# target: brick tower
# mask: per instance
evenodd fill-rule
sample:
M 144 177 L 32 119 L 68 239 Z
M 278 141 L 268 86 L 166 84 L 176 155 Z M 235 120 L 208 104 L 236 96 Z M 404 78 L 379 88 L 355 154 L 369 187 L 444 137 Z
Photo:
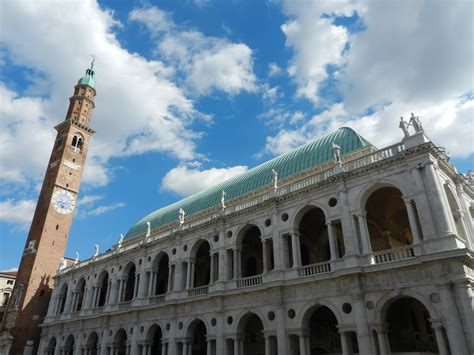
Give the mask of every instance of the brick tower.
M 7 311 L 4 318 L 2 339 L 9 337 L 13 342 L 9 354 L 36 354 L 40 338 L 40 326 L 46 314 L 52 290 L 53 279 L 64 256 L 82 175 L 91 137 L 94 132 L 90 127 L 91 114 L 94 108 L 95 87 L 93 65 L 94 61 L 74 88 L 65 120 L 56 126 L 57 134 L 32 222 L 20 264 L 17 279 Z

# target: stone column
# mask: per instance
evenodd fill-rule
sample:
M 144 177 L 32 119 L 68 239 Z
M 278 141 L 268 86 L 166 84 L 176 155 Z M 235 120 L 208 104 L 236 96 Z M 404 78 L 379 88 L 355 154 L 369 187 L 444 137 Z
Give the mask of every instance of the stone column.
M 280 354 L 287 354 L 288 350 L 288 342 L 286 334 L 285 309 L 281 306 L 279 306 L 275 311 L 277 318 L 276 318 L 278 322 L 277 325 L 277 346 L 278 350 L 277 353 Z
M 418 223 L 412 201 L 410 198 L 403 198 L 406 207 L 410 225 L 411 233 L 412 231 L 413 240 L 413 244 L 417 245 L 421 243 L 421 239 L 418 230 Z
M 226 280 L 226 272 L 227 268 L 226 261 L 226 251 L 224 247 L 224 243 L 225 233 L 222 229 L 219 233 L 219 238 L 221 246 L 219 247 L 219 251 L 218 255 L 219 259 L 218 280 L 222 281 Z
M 468 355 L 468 350 L 463 329 L 460 319 L 459 313 L 450 284 L 439 285 L 441 301 L 443 305 L 442 310 L 446 325 L 446 331 L 451 349 L 451 353 L 458 355 Z
M 330 249 L 330 259 L 331 261 L 335 261 L 339 256 L 337 246 L 337 242 L 335 238 L 334 230 L 333 221 L 327 221 L 326 223 L 328 231 L 328 237 Z
M 168 279 L 167 292 L 171 292 L 173 289 L 173 282 L 174 284 L 173 275 L 174 277 L 173 273 L 174 265 L 170 264 L 169 263 Z
M 271 350 L 271 337 L 268 335 L 264 335 L 265 343 L 265 355 L 272 355 Z
M 212 251 L 210 254 L 210 284 L 214 283 L 215 280 L 214 279 L 215 260 L 215 255 Z M 209 346 L 209 343 L 208 344 Z
M 303 333 L 299 335 L 299 349 L 300 355 L 309 355 L 308 350 L 306 347 L 306 342 L 307 344 L 306 338 L 308 336 Z
M 118 303 L 122 302 L 123 298 L 124 281 L 120 279 L 117 280 L 119 287 L 118 285 L 118 290 L 117 303 Z
M 212 344 L 213 340 L 211 339 L 207 339 L 206 342 L 207 342 L 206 347 L 207 355 L 212 355 Z
M 359 246 L 357 238 L 357 234 L 355 228 L 353 218 L 351 214 L 349 209 L 349 205 L 347 197 L 347 193 L 345 191 L 345 186 L 339 193 L 339 197 L 342 209 L 341 223 L 343 231 L 343 235 L 345 250 L 345 258 L 350 257 L 354 258 L 355 255 L 359 255 Z
M 118 294 L 119 288 L 119 280 L 114 280 L 116 281 L 112 283 L 112 288 L 109 303 L 118 303 L 119 293 Z
M 190 269 L 190 283 L 189 288 L 194 288 L 195 278 L 195 265 L 196 263 L 194 259 L 192 259 L 189 264 L 190 266 L 189 271 Z
M 107 286 L 106 302 L 105 303 L 107 304 L 111 303 L 111 297 L 112 289 L 112 285 L 113 285 L 111 280 L 109 280 Z
M 164 342 L 162 342 L 162 350 L 161 348 L 162 355 L 167 355 L 167 346 L 168 344 Z
M 240 266 L 241 262 L 241 250 L 237 247 L 235 247 L 234 252 L 234 279 L 240 279 L 241 277 L 241 271 Z
M 428 239 L 436 236 L 436 232 L 433 221 L 434 220 L 433 216 L 431 212 L 430 206 L 427 195 L 428 191 L 425 187 L 420 171 L 418 167 L 410 169 L 411 174 L 415 185 L 416 193 L 414 200 L 419 214 L 420 222 L 420 226 L 423 232 L 423 236 Z
M 139 298 L 143 298 L 147 296 L 146 294 L 147 288 L 149 285 L 149 279 L 147 284 L 147 279 L 148 271 L 143 271 L 142 274 L 145 277 L 141 278 L 140 283 L 138 290 L 138 296 Z
M 299 234 L 295 233 L 292 233 L 291 236 L 292 248 L 293 264 L 293 268 L 297 268 L 301 267 L 301 260 L 300 241 Z
M 370 237 L 367 222 L 366 215 L 366 211 L 359 211 L 356 215 L 358 219 L 360 231 L 361 240 L 362 244 L 362 254 L 371 254 L 372 250 L 370 241 Z
M 339 331 L 341 338 L 342 355 L 353 355 L 352 346 L 351 341 L 350 341 L 348 332 L 340 330 Z
M 140 273 L 136 273 L 135 276 L 135 282 L 134 286 L 133 295 L 132 299 L 136 298 L 138 295 L 138 290 L 140 283 L 141 276 Z
M 234 355 L 244 355 L 246 354 L 242 354 L 242 337 L 239 335 L 237 335 L 234 340 Z
M 190 268 L 190 264 L 189 259 L 186 263 L 186 281 L 185 288 L 188 289 L 190 288 L 190 273 L 191 275 Z M 184 344 L 183 345 L 184 347 Z
M 450 354 L 449 350 L 448 345 L 446 342 L 442 327 L 442 321 L 437 321 L 431 320 L 432 327 L 434 330 L 437 344 L 439 353 L 439 355 L 448 355 Z
M 430 192 L 430 196 L 433 204 L 432 210 L 434 214 L 434 221 L 438 228 L 438 234 L 441 236 L 454 234 L 454 231 L 452 227 L 449 213 L 448 208 L 449 204 L 445 200 L 444 196 L 445 192 L 441 185 L 440 185 L 436 169 L 433 162 L 428 164 L 426 164 L 424 168 L 426 180 L 426 186 Z
M 358 342 L 359 346 L 359 353 L 361 354 L 372 355 L 373 353 L 370 337 L 370 333 L 368 328 L 368 324 L 364 301 L 364 297 L 362 293 L 353 295 L 353 318 L 355 321 L 356 325 Z
M 377 334 L 377 338 L 380 352 L 380 355 L 389 355 L 391 354 L 389 344 L 387 337 L 387 325 L 385 324 L 380 324 L 375 327 L 375 330 Z
M 474 296 L 472 290 L 471 283 L 467 280 L 463 280 L 462 282 L 458 282 L 454 284 L 454 296 L 456 300 L 461 314 L 465 315 L 461 320 L 464 324 L 463 328 L 465 329 L 466 333 L 466 339 L 471 350 L 474 352 Z
M 269 259 L 267 254 L 268 252 L 267 244 L 267 240 L 263 238 L 262 243 L 263 267 L 263 274 L 267 274 L 268 272 L 268 259 Z

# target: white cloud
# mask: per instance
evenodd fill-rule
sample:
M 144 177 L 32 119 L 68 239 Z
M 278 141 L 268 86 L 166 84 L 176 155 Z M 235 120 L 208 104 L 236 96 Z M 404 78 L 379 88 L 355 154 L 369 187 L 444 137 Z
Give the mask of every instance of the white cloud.
M 76 206 L 78 207 L 90 205 L 94 204 L 94 203 L 103 199 L 103 196 L 95 195 L 85 195 L 84 197 L 80 198 L 77 202 Z
M 288 68 L 288 73 L 294 80 L 297 86 L 297 96 L 306 98 L 314 103 L 319 103 L 319 89 L 322 82 L 328 78 L 327 65 L 342 65 L 344 48 L 349 40 L 349 33 L 345 27 L 334 25 L 334 16 L 351 16 L 355 10 L 362 11 L 362 7 L 356 5 L 353 1 L 325 2 L 292 1 L 288 0 L 283 3 L 284 13 L 288 15 L 289 19 L 281 28 L 286 37 L 286 46 L 291 48 L 294 53 Z
M 94 216 L 98 216 L 112 211 L 119 208 L 125 207 L 125 204 L 121 202 L 117 202 L 119 203 L 115 203 L 108 205 L 100 206 L 90 210 L 84 212 L 82 216 L 80 217 Z
M 1 270 L 0 273 L 3 272 L 14 272 L 18 271 L 18 268 L 17 267 L 13 267 L 5 270 Z
M 242 43 L 232 43 L 225 39 L 207 36 L 197 31 L 180 29 L 170 19 L 168 15 L 158 8 L 153 6 L 134 10 L 129 14 L 129 19 L 143 24 L 151 34 L 156 43 L 157 48 L 156 53 L 166 59 L 176 64 L 179 70 L 184 73 L 184 81 L 192 92 L 198 95 L 208 94 L 216 90 L 220 90 L 231 95 L 235 95 L 242 91 L 252 92 L 256 90 L 256 78 L 253 72 L 252 50 L 246 45 Z M 165 25 L 156 25 L 160 18 L 166 18 Z
M 398 127 L 399 116 L 408 117 L 412 111 L 421 118 L 428 136 L 437 144 L 446 147 L 453 155 L 465 158 L 474 152 L 474 110 L 472 74 L 474 58 L 474 47 L 472 39 L 472 4 L 464 1 L 436 2 L 417 0 L 408 2 L 354 2 L 322 2 L 314 3 L 285 1 L 283 9 L 290 19 L 281 27 L 287 38 L 287 45 L 294 50 L 289 71 L 297 85 L 297 94 L 317 104 L 322 101 L 318 94 L 319 87 L 329 76 L 326 65 L 331 64 L 337 66 L 337 85 L 342 95 L 343 102 L 329 105 L 326 110 L 309 120 L 292 123 L 286 120 L 285 130 L 267 138 L 266 151 L 273 154 L 278 154 L 297 145 L 301 142 L 343 126 L 353 127 L 377 146 L 382 146 L 400 141 L 402 135 Z M 360 32 L 349 34 L 347 28 L 334 26 L 333 21 L 334 16 L 349 15 L 356 11 L 365 28 Z M 277 117 L 289 116 L 291 112 L 282 111 Z
M 97 132 L 93 137 L 83 181 L 95 185 L 105 185 L 108 181 L 107 161 L 111 158 L 153 151 L 166 152 L 181 160 L 195 159 L 196 155 L 195 146 L 201 134 L 191 129 L 194 119 L 210 119 L 194 108 L 193 103 L 180 88 L 168 78 L 172 70 L 156 60 L 148 60 L 123 48 L 115 37 L 114 27 L 119 26 L 112 13 L 102 9 L 94 0 L 78 2 L 63 2 L 52 5 L 48 2 L 9 2 L 2 7 L 2 30 L 0 34 L 0 42 L 13 64 L 27 67 L 44 80 L 40 85 L 34 85 L 28 92 L 41 92 L 41 97 L 23 96 L 4 86 L 0 87 L 2 100 L 0 144 L 1 164 L 1 179 L 8 181 L 22 182 L 29 179 L 40 179 L 45 170 L 55 133 L 53 127 L 63 119 L 76 81 L 84 72 L 91 52 L 96 56 L 96 79 L 97 91 L 96 106 L 91 125 Z M 21 167 L 16 161 L 22 161 Z
M 202 170 L 197 166 L 180 165 L 167 173 L 163 179 L 161 186 L 163 190 L 175 192 L 182 196 L 187 196 L 206 189 L 230 178 L 236 175 L 239 175 L 247 170 L 247 166 L 237 166 L 226 168 L 213 168 L 205 170 Z
M 272 77 L 280 75 L 283 71 L 282 70 L 276 63 L 273 62 L 268 65 L 268 73 L 269 77 Z
M 23 228 L 28 228 L 31 223 L 35 209 L 36 205 L 36 201 L 32 200 L 20 200 L 16 201 L 8 199 L 10 200 L 0 201 L 0 221 L 5 222 L 10 224 L 14 224 L 18 225 Z

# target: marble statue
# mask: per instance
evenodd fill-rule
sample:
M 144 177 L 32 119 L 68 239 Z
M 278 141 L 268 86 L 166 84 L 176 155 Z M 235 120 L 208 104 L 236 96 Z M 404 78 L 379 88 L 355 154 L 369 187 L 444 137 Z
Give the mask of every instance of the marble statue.
M 420 119 L 419 121 L 419 117 L 414 115 L 414 113 L 411 113 L 411 117 L 409 122 L 414 128 L 416 133 L 424 131 L 423 130 L 423 128 Z
M 151 234 L 151 223 L 148 221 L 146 222 L 147 226 L 147 232 L 146 237 L 149 237 Z
M 34 249 L 36 244 L 36 240 L 33 240 L 29 241 L 27 249 L 29 250 L 33 250 Z
M 334 143 L 333 142 L 332 147 L 333 151 L 334 159 L 336 162 L 340 162 L 341 161 L 340 156 L 340 146 Z
M 408 130 L 408 126 L 409 124 L 405 121 L 404 121 L 403 117 L 400 117 L 400 119 L 399 128 L 402 129 L 403 133 L 404 133 L 404 137 L 408 137 L 410 135 Z
M 181 207 L 179 210 L 179 221 L 180 225 L 183 225 L 184 223 L 185 212 Z
M 119 239 L 117 247 L 120 248 L 121 248 L 124 238 L 124 236 L 121 232 L 120 237 L 120 239 Z
M 78 252 L 76 250 L 76 256 L 74 261 L 74 265 L 78 264 L 80 260 L 79 257 L 80 257 Z
M 97 257 L 99 254 L 99 246 L 100 245 L 96 244 L 95 245 L 94 257 Z
M 277 190 L 278 188 L 278 174 L 273 168 L 272 171 L 272 185 L 274 190 Z
M 64 270 L 62 269 L 66 268 L 67 264 L 67 262 L 65 258 L 64 257 L 62 258 L 61 259 L 59 266 L 59 270 Z
M 221 196 L 221 205 L 222 209 L 225 209 L 226 208 L 225 203 L 225 199 L 226 193 L 223 189 L 222 191 Z

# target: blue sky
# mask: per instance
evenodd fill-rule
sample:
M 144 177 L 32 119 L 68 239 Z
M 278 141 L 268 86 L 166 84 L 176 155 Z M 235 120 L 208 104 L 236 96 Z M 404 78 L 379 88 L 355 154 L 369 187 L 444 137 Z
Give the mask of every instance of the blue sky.
M 446 147 L 461 173 L 473 168 L 474 139 L 473 61 L 473 1 L 326 1 L 125 1 L 23 1 L 2 2 L 0 18 L 0 271 L 18 266 L 55 135 L 54 125 L 63 120 L 74 85 L 90 63 L 90 53 L 95 55 L 97 94 L 92 126 L 98 132 L 93 138 L 66 254 L 73 257 L 77 250 L 82 259 L 90 257 L 96 242 L 105 251 L 141 217 L 156 209 L 232 176 L 340 126 L 351 126 L 377 146 L 393 144 L 402 138 L 397 121 L 413 112 L 420 116 L 428 136 L 438 145 Z

